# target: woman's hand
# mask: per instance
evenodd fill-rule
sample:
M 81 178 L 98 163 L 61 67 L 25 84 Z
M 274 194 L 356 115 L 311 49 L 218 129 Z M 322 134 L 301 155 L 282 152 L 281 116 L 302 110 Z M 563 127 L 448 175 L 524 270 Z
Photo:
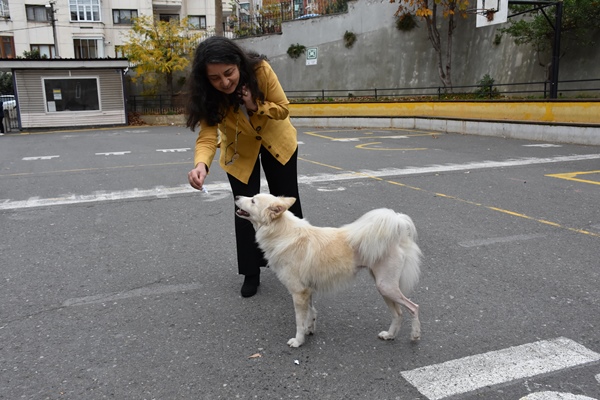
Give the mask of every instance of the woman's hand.
M 244 104 L 247 110 L 252 112 L 256 112 L 258 110 L 258 106 L 257 105 L 254 101 L 252 97 L 252 94 L 245 84 L 241 87 L 240 94 L 239 92 L 240 99 Z
M 202 190 L 204 181 L 207 175 L 208 168 L 205 163 L 200 162 L 197 166 L 188 173 L 188 181 L 192 187 L 198 190 Z

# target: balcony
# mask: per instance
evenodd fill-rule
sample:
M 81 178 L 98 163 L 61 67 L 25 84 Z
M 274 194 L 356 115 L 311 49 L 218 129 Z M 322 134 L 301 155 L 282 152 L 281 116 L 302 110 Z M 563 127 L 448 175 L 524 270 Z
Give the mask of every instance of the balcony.
M 182 4 L 182 0 L 153 0 L 152 3 L 154 9 L 169 10 L 178 10 L 181 8 Z

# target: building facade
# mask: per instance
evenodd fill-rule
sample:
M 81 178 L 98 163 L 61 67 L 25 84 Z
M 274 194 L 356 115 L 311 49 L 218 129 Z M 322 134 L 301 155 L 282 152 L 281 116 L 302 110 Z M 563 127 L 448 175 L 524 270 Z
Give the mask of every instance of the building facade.
M 0 0 L 0 58 L 12 58 L 23 56 L 25 52 L 37 51 L 49 58 L 83 59 L 104 58 L 118 58 L 124 56 L 119 49 L 126 39 L 133 17 L 151 15 L 160 20 L 187 17 L 197 30 L 214 30 L 215 20 L 215 0 Z M 222 0 L 224 20 L 231 14 L 231 4 L 226 0 Z

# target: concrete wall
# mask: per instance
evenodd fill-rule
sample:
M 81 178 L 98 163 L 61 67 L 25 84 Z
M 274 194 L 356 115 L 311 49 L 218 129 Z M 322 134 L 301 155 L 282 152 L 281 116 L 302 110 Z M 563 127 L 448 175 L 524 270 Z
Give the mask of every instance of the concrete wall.
M 435 54 L 428 39 L 424 22 L 419 22 L 419 27 L 409 32 L 401 32 L 396 29 L 394 13 L 399 5 L 388 0 L 354 0 L 349 2 L 349 13 L 283 23 L 283 34 L 244 39 L 238 42 L 245 48 L 255 50 L 268 56 L 285 90 L 300 90 L 323 89 L 333 90 L 381 88 L 427 87 L 440 85 Z M 452 69 L 453 85 L 473 85 L 478 83 L 485 74 L 489 74 L 497 83 L 530 82 L 540 82 L 546 80 L 546 70 L 539 65 L 537 54 L 527 45 L 518 46 L 505 34 L 498 45 L 493 43 L 498 30 L 507 25 L 499 25 L 481 28 L 475 28 L 475 16 L 471 15 L 465 20 L 461 19 L 455 32 Z M 600 46 L 575 51 L 569 49 L 560 62 L 559 80 L 600 78 Z M 317 65 L 306 66 L 305 56 L 293 60 L 286 53 L 289 46 L 297 43 L 309 47 L 318 47 Z M 350 50 L 344 46 L 343 36 L 346 31 L 354 32 L 358 39 Z

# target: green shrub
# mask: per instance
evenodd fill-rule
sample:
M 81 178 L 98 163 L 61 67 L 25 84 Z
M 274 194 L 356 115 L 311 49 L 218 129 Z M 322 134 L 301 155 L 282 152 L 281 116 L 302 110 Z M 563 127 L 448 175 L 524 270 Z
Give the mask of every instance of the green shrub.
M 499 96 L 499 92 L 497 88 L 493 87 L 495 80 L 491 78 L 489 74 L 485 74 L 478 84 L 478 89 L 474 92 L 478 98 L 493 98 Z
M 396 28 L 401 31 L 409 31 L 413 29 L 418 26 L 417 22 L 414 15 L 410 13 L 406 12 L 405 12 L 398 17 L 396 21 Z
M 351 48 L 356 41 L 356 36 L 353 32 L 347 31 L 346 31 L 344 35 L 344 40 L 346 49 L 347 48 Z
M 306 48 L 305 46 L 298 44 L 294 44 L 296 45 L 290 45 L 290 46 L 287 51 L 287 53 L 292 59 L 296 59 L 298 58 L 305 52 Z

